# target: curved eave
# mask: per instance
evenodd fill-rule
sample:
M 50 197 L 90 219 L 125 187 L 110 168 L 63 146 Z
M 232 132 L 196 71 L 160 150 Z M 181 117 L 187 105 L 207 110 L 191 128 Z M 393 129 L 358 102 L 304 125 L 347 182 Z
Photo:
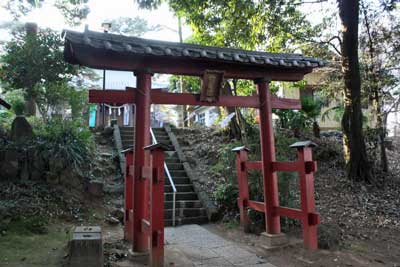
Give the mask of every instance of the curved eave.
M 273 80 L 290 81 L 297 81 L 302 79 L 305 74 L 312 72 L 312 68 L 317 68 L 324 64 L 316 59 L 303 57 L 295 54 L 276 54 L 230 49 L 191 45 L 187 48 L 179 47 L 177 43 L 149 41 L 137 38 L 130 38 L 137 42 L 149 42 L 149 47 L 139 43 L 138 48 L 133 49 L 126 41 L 131 39 L 125 36 L 122 42 L 121 37 L 116 35 L 110 35 L 97 33 L 94 36 L 100 35 L 103 39 L 89 38 L 84 34 L 71 33 L 69 37 L 67 32 L 65 40 L 64 55 L 67 62 L 100 69 L 107 69 L 129 71 L 133 71 L 146 69 L 156 73 L 199 76 L 203 75 L 205 70 L 222 70 L 226 78 L 252 79 L 268 77 Z M 212 52 L 216 55 L 222 53 L 222 58 L 217 56 L 211 57 Z

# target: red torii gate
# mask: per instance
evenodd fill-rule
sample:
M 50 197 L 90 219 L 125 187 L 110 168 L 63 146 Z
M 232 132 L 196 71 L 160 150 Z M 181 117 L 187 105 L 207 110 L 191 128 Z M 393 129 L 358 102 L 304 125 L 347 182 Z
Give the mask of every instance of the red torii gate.
M 133 243 L 132 251 L 137 252 L 150 252 L 150 266 L 163 266 L 164 214 L 164 172 L 163 168 L 164 158 L 162 151 L 168 148 L 160 144 L 150 146 L 150 104 L 200 105 L 259 108 L 260 114 L 260 133 L 262 157 L 260 162 L 247 162 L 246 149 L 238 149 L 238 174 L 240 194 L 238 203 L 241 210 L 241 223 L 245 227 L 248 219 L 245 214 L 247 207 L 266 213 L 266 233 L 273 235 L 280 235 L 280 215 L 301 219 L 303 223 L 305 245 L 311 249 L 317 249 L 315 225 L 319 222 L 319 215 L 315 213 L 312 178 L 312 173 L 315 169 L 315 164 L 311 159 L 311 152 L 307 145 L 303 147 L 304 152 L 296 163 L 275 163 L 275 151 L 272 124 L 272 109 L 297 109 L 301 108 L 299 100 L 277 98 L 271 95 L 269 87 L 270 80 L 289 81 L 299 81 L 314 68 L 323 66 L 324 62 L 297 54 L 275 54 L 260 52 L 149 40 L 139 38 L 94 32 L 86 30 L 82 33 L 64 30 L 65 42 L 64 56 L 67 62 L 96 68 L 133 71 L 137 79 L 137 88 L 127 88 L 127 90 L 89 90 L 89 99 L 90 103 L 132 103 L 136 105 L 135 145 L 133 153 L 128 153 L 125 189 L 125 238 Z M 170 93 L 151 89 L 151 78 L 154 73 L 162 73 L 199 76 L 203 78 L 202 94 Z M 279 207 L 276 171 L 296 171 L 301 173 L 302 211 Z M 223 78 L 252 79 L 257 86 L 258 94 L 250 96 L 224 96 L 219 93 L 219 85 Z M 264 185 L 264 203 L 258 203 L 249 200 L 245 171 L 251 168 L 257 168 L 262 170 Z

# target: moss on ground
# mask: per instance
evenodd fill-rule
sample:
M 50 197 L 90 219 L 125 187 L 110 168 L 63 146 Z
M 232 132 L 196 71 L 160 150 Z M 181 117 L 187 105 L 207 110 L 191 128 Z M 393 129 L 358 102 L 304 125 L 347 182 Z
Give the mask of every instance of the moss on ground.
M 48 227 L 47 233 L 43 234 L 35 234 L 25 231 L 16 231 L 20 227 L 16 228 L 11 227 L 5 234 L 4 236 L 0 236 L 0 266 L 20 267 L 43 266 L 62 266 L 64 256 L 66 252 L 65 248 L 70 237 L 69 231 L 66 231 L 67 227 L 52 226 Z

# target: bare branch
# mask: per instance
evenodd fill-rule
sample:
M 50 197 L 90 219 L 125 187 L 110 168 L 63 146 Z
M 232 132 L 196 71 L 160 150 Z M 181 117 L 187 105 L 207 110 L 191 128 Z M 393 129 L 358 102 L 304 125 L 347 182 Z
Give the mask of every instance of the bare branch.
M 316 4 L 326 2 L 329 0 L 313 0 L 315 1 L 309 0 L 311 1 L 301 1 L 297 3 L 294 3 L 294 5 L 310 4 Z

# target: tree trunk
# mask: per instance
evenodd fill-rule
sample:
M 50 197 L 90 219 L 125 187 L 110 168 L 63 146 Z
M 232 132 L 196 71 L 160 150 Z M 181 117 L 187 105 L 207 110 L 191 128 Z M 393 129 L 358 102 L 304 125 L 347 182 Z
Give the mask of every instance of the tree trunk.
M 359 0 L 338 0 L 339 13 L 342 23 L 342 42 L 341 46 L 342 60 L 342 69 L 344 76 L 345 87 L 344 88 L 344 113 L 342 119 L 343 137 L 343 141 L 348 178 L 359 182 L 360 181 L 373 182 L 371 167 L 367 159 L 366 148 L 362 131 L 361 91 L 361 86 L 358 55 L 358 34 L 359 12 Z
M 370 88 L 369 93 L 372 93 L 374 111 L 377 120 L 376 125 L 378 132 L 379 136 L 378 136 L 381 161 L 381 165 L 382 171 L 387 172 L 388 170 L 388 164 L 385 144 L 386 130 L 386 124 L 383 117 L 384 115 L 382 109 L 382 92 L 381 88 L 379 84 L 379 78 L 377 73 L 377 69 L 379 69 L 378 61 L 376 61 L 376 55 L 375 51 L 374 40 L 371 31 L 370 23 L 367 10 L 363 2 L 361 2 L 363 11 L 364 19 L 365 26 L 367 31 L 368 54 L 370 63 L 366 70 L 368 75 L 370 76 L 370 80 L 369 84 Z
M 26 112 L 27 116 L 36 116 L 36 112 L 37 108 L 36 105 L 36 100 L 30 93 L 26 100 L 25 107 Z
M 241 117 L 242 116 L 240 112 L 240 110 L 238 110 L 234 107 L 225 107 L 227 114 L 228 115 L 235 112 L 235 116 L 230 120 L 229 125 L 229 129 L 230 137 L 233 139 L 239 140 L 243 142 L 247 140 L 243 140 L 242 135 L 242 131 L 240 123 Z M 231 86 L 227 80 L 222 88 L 222 95 L 233 95 L 232 92 Z

